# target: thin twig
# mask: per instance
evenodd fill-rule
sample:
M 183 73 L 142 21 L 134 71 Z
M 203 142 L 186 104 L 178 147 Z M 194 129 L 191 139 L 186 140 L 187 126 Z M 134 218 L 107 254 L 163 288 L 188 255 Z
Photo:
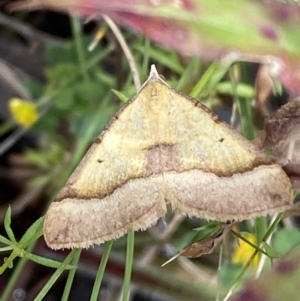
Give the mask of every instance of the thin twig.
M 233 103 L 232 107 L 232 111 L 230 119 L 230 125 L 233 126 L 234 126 L 234 125 L 236 118 L 236 114 L 237 108 L 236 103 Z
M 32 99 L 30 93 L 26 90 L 18 76 L 9 65 L 5 61 L 0 59 L 0 81 L 1 81 L 6 84 L 5 85 L 9 87 L 14 94 L 16 93 L 18 96 L 24 99 L 28 100 Z
M 107 16 L 103 14 L 103 17 L 105 21 L 113 32 L 121 47 L 122 48 L 127 59 L 130 67 L 133 78 L 134 83 L 137 91 L 140 89 L 141 85 L 139 73 L 133 56 L 130 49 L 127 44 L 120 30 L 116 24 Z
M 9 136 L 3 141 L 1 142 L 0 147 L 0 155 L 2 155 L 15 144 L 18 140 L 19 139 L 28 131 L 28 128 L 19 128 Z

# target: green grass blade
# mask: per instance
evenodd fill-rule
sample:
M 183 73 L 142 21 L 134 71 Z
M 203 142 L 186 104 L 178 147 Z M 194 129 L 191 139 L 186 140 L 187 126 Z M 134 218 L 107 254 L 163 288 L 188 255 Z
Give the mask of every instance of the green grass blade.
M 195 71 L 196 70 L 200 70 L 201 65 L 201 61 L 197 58 L 191 58 L 188 64 L 185 68 L 185 69 L 182 73 L 180 78 L 177 82 L 176 87 L 177 90 L 181 90 L 184 86 L 185 85 L 191 85 L 190 80 L 191 76 L 192 78 Z
M 48 292 L 59 277 L 65 270 L 66 268 L 74 257 L 76 255 L 77 249 L 73 249 L 75 250 L 72 250 L 61 264 L 57 270 L 56 270 L 50 278 L 49 280 L 39 293 L 34 300 L 35 301 L 42 301 Z
M 128 99 L 128 97 L 121 92 L 114 89 L 111 89 L 114 94 L 119 98 L 121 102 L 126 103 Z
M 44 219 L 44 217 L 41 217 L 30 226 L 25 233 L 19 242 L 20 245 L 25 248 L 26 247 L 31 243 L 42 235 L 42 227 Z
M 94 284 L 93 290 L 91 296 L 90 301 L 97 301 L 99 292 L 103 277 L 106 266 L 109 256 L 113 243 L 113 241 L 108 241 L 110 242 L 106 242 L 105 245 L 104 251 L 102 257 L 101 263 L 100 263 L 96 277 Z
M 149 51 L 151 47 L 150 41 L 149 39 L 145 39 L 144 46 L 143 58 L 142 67 L 142 73 L 141 73 L 144 77 L 148 73 L 149 67 Z
M 213 62 L 202 76 L 198 82 L 190 93 L 190 96 L 196 98 L 201 94 L 208 82 L 211 77 L 215 71 L 217 67 L 217 63 Z
M 65 287 L 62 298 L 62 301 L 67 301 L 69 298 L 70 293 L 72 285 L 76 271 L 76 269 L 74 268 L 69 273 Z M 77 266 L 81 253 L 82 250 L 81 249 L 77 249 L 72 263 L 74 267 Z
M 73 34 L 73 37 L 76 45 L 76 49 L 78 60 L 79 66 L 80 64 L 81 71 L 83 78 L 86 83 L 89 83 L 89 76 L 87 70 L 87 66 L 84 53 L 82 41 L 82 35 L 81 24 L 80 20 L 78 16 L 74 14 L 71 14 L 71 26 Z
M 257 251 L 260 252 L 268 257 L 270 257 L 270 255 L 258 246 L 254 244 L 247 239 L 239 233 L 233 230 L 231 230 L 231 233 L 235 234 L 234 235 L 248 244 Z
M 234 291 L 237 286 L 240 282 L 252 262 L 257 254 L 258 254 L 259 250 L 256 249 L 253 253 L 248 261 L 242 269 L 240 273 L 235 280 L 234 283 L 227 294 L 223 300 L 225 301 L 226 300 L 227 301 L 232 292 Z M 283 216 L 284 213 L 280 213 L 276 218 L 274 222 L 271 225 L 268 230 L 265 234 L 262 240 L 263 242 L 267 240 L 268 238 L 273 232 L 276 228 L 278 224 L 281 220 Z
M 122 294 L 122 301 L 128 301 L 129 299 L 130 288 L 131 276 L 133 262 L 134 248 L 134 232 L 131 228 L 128 232 L 127 241 L 127 246 L 126 263 L 125 270 L 123 287 Z

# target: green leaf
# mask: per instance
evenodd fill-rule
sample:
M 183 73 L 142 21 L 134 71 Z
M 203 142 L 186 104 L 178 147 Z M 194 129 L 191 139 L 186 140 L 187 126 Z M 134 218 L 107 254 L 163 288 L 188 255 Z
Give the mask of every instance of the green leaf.
M 176 52 L 171 52 L 164 49 L 152 46 L 152 47 L 148 49 L 148 53 L 149 57 L 153 59 L 153 61 L 157 62 L 157 64 L 167 67 L 171 70 L 179 74 L 183 73 L 184 69 L 184 68 L 180 59 L 180 58 Z M 136 45 L 135 48 L 142 53 L 143 53 L 144 49 L 144 45 Z
M 59 93 L 56 96 L 54 100 L 55 107 L 59 110 L 64 111 L 70 110 L 73 106 L 75 102 L 75 91 L 73 87 L 65 87 L 61 89 L 60 89 Z
M 29 163 L 47 171 L 53 169 L 53 166 L 55 166 L 60 163 L 65 153 L 65 150 L 62 145 L 57 142 L 58 141 L 54 141 L 48 146 L 47 150 L 46 148 L 42 153 L 40 150 L 32 149 L 28 149 L 25 151 L 26 159 Z M 46 180 L 48 179 L 49 175 L 42 174 L 39 178 Z M 40 180 L 38 182 L 42 183 L 44 182 Z
M 99 81 L 91 80 L 88 82 L 78 82 L 75 87 L 69 87 L 75 91 L 75 95 L 77 102 L 79 101 L 84 104 L 84 109 L 87 109 L 87 106 L 91 106 L 91 105 L 96 103 L 97 105 L 102 101 L 103 95 L 104 94 L 105 94 L 109 91 L 107 87 L 102 83 L 99 83 Z
M 43 300 L 46 295 L 56 281 L 62 273 L 63 273 L 67 266 L 69 266 L 70 261 L 73 259 L 77 252 L 81 252 L 80 251 L 79 249 L 75 249 L 71 251 L 65 259 L 60 265 L 39 293 L 35 298 L 34 301 L 39 301 Z
M 73 122 L 71 125 L 71 131 L 78 137 L 82 137 L 86 136 L 87 131 L 89 131 L 91 125 L 91 121 L 93 121 L 93 133 L 90 137 L 97 137 L 107 123 L 115 113 L 117 109 L 117 107 L 113 106 L 107 106 L 102 109 L 100 115 L 98 110 L 86 112 L 86 113 L 83 117 L 82 114 L 75 115 L 77 116 L 73 118 Z
M 61 46 L 54 46 L 46 48 L 45 56 L 48 61 L 53 64 L 56 64 L 60 63 L 60 64 L 68 62 L 71 63 L 75 63 L 76 61 L 76 53 L 73 51 L 71 51 L 71 43 L 65 43 Z
M 191 58 L 189 61 L 188 65 L 185 66 L 185 70 L 180 74 L 180 78 L 174 82 L 174 86 L 176 89 L 177 90 L 181 90 L 186 88 L 186 86 L 188 87 L 192 87 L 193 83 L 191 80 L 192 79 L 199 74 L 199 70 L 201 70 L 202 63 L 200 59 L 196 58 Z M 172 88 L 173 87 L 173 83 L 171 83 Z
M 214 90 L 216 86 L 224 76 L 227 71 L 228 71 L 229 67 L 229 65 L 224 65 L 216 63 L 218 62 L 213 62 L 206 71 L 201 77 L 194 87 L 190 93 L 190 96 L 195 98 L 202 97 L 206 97 L 210 95 Z
M 177 252 L 178 252 L 184 248 L 186 246 L 192 243 L 195 236 L 195 231 L 189 231 L 183 235 L 176 240 L 173 244 L 174 247 Z
M 112 91 L 120 100 L 121 101 L 124 103 L 126 103 L 128 99 L 128 97 L 124 94 L 121 92 L 114 89 L 111 89 Z
M 27 149 L 25 153 L 28 164 L 29 163 L 41 169 L 47 170 L 49 168 L 49 164 L 47 158 L 47 154 L 44 152 L 39 151 L 41 150 L 31 149 Z M 53 166 L 52 164 L 51 166 Z
M 24 248 L 25 248 L 32 242 L 41 236 L 42 236 L 42 227 L 44 219 L 44 217 L 41 217 L 30 226 L 25 233 L 19 242 L 20 246 L 21 246 Z
M 274 249 L 278 254 L 283 255 L 287 253 L 300 244 L 300 233 L 298 229 L 296 228 L 283 228 L 278 231 L 275 236 L 273 240 L 273 245 Z
M 193 230 L 197 231 L 197 232 L 194 238 L 193 242 L 199 242 L 207 238 L 208 237 L 212 236 L 218 232 L 221 228 L 221 223 L 215 222 L 209 222 L 204 225 Z
M 217 222 L 209 222 L 204 225 L 191 231 L 190 231 L 179 239 L 174 245 L 177 250 L 181 250 L 182 249 L 186 246 L 194 242 L 200 242 L 209 237 L 211 237 L 218 232 L 221 228 L 221 224 Z
M 254 89 L 253 87 L 247 84 L 242 83 L 238 83 L 236 87 L 237 96 L 239 97 L 246 98 L 253 98 L 255 94 Z M 222 82 L 218 84 L 216 88 L 217 92 L 230 95 L 234 95 L 234 93 L 231 82 Z
M 227 262 L 229 263 L 223 263 L 221 267 L 219 276 L 222 284 L 225 288 L 226 289 L 230 289 L 231 286 L 235 283 L 236 279 L 240 273 L 242 264 L 234 264 Z
M 276 254 L 275 250 L 266 242 L 262 242 L 262 247 L 265 251 L 269 258 L 273 258 L 278 257 Z
M 23 83 L 27 90 L 29 90 L 33 98 L 39 98 L 43 93 L 44 85 L 38 81 L 33 79 L 34 78 L 29 78 L 27 79 L 26 79 L 24 83 Z
M 0 252 L 4 252 L 9 251 L 14 249 L 14 246 L 7 246 L 5 247 L 0 247 Z
M 16 242 L 16 240 L 12 230 L 10 226 L 11 224 L 11 207 L 9 206 L 6 213 L 4 220 L 4 227 L 7 234 L 9 238 L 12 242 Z
M 53 88 L 64 87 L 68 85 L 73 81 L 78 78 L 80 78 L 80 70 L 79 66 L 75 63 L 66 63 L 66 62 L 53 66 L 55 67 L 47 68 L 45 71 L 46 76 L 49 83 L 48 82 L 49 87 Z
M 5 237 L 1 235 L 0 236 L 0 243 L 7 244 L 5 245 L 10 245 L 11 243 L 12 242 Z
M 107 73 L 104 69 L 100 68 L 98 69 L 93 70 L 95 74 L 95 79 L 97 79 L 98 85 L 98 91 L 99 89 L 99 82 L 109 87 L 113 87 L 117 85 L 115 84 L 116 80 L 116 76 L 115 76 L 112 74 Z
M 60 122 L 65 114 L 65 111 L 59 110 L 54 106 L 52 106 L 43 117 L 44 118 L 40 118 L 34 126 L 34 129 L 41 132 L 52 132 L 56 131 L 59 126 Z
M 30 253 L 26 252 L 24 255 L 24 257 L 39 264 L 43 265 L 48 267 L 57 269 L 58 268 L 61 266 L 62 262 L 61 262 L 47 258 Z M 67 269 L 75 269 L 76 267 L 77 266 L 68 265 L 64 268 Z

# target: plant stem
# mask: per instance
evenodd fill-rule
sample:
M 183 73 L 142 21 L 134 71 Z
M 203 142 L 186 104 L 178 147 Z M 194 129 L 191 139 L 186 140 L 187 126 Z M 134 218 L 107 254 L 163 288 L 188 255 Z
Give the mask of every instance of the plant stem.
M 229 291 L 223 300 L 223 301 L 227 301 L 233 292 L 237 285 L 244 275 L 251 263 L 259 252 L 259 251 L 257 248 L 253 253 L 248 261 L 234 282 Z M 262 242 L 265 242 L 268 238 L 273 232 L 282 218 L 284 213 L 280 213 L 276 218 L 267 231 L 259 244 L 259 248 L 260 247 Z
M 98 270 L 94 284 L 93 290 L 91 296 L 90 301 L 97 301 L 99 292 L 106 266 L 109 256 L 113 243 L 113 241 L 108 241 L 110 242 L 106 242 L 100 265 L 99 266 Z
M 83 48 L 81 37 L 81 30 L 80 21 L 78 17 L 74 14 L 71 14 L 71 26 L 76 47 L 78 59 L 81 70 L 82 75 L 85 82 L 88 83 L 89 83 L 89 78 L 87 70 L 88 69 L 86 63 Z
M 215 71 L 217 67 L 218 66 L 216 62 L 213 62 L 209 67 L 198 82 L 190 93 L 190 96 L 195 98 L 199 96 L 208 82 L 212 75 Z
M 69 298 L 69 296 L 71 288 L 74 278 L 76 271 L 76 269 L 71 269 L 69 272 L 69 273 L 65 287 L 61 301 L 67 301 Z M 73 265 L 77 266 L 78 264 L 79 259 L 81 254 L 81 249 L 76 249 L 75 252 L 74 258 L 72 262 Z
M 264 235 L 267 231 L 267 222 L 265 217 L 258 217 L 257 219 L 256 217 L 255 224 L 256 236 L 256 240 L 259 244 L 263 239 Z
M 127 246 L 126 263 L 125 270 L 123 287 L 122 294 L 122 301 L 128 301 L 129 299 L 130 287 L 131 275 L 133 262 L 134 246 L 134 232 L 131 228 L 128 232 L 127 241 Z
M 150 46 L 150 42 L 149 39 L 145 39 L 144 46 L 143 65 L 142 63 L 142 75 L 144 75 L 144 76 L 148 73 L 149 65 L 149 51 L 151 44 Z
M 39 293 L 34 300 L 35 301 L 39 301 L 43 300 L 43 299 L 51 288 L 55 282 L 59 277 L 65 270 L 66 267 L 77 254 L 78 250 L 79 249 L 76 249 L 72 250 L 61 264 L 59 268 L 55 271 L 46 284 Z
M 243 135 L 248 139 L 253 139 L 255 135 L 255 127 L 253 123 L 252 116 L 251 101 L 247 99 L 241 99 L 238 95 L 237 90 L 238 78 L 237 80 L 235 76 L 232 68 L 229 69 L 229 74 L 231 81 L 233 93 L 234 102 L 236 105 L 239 114 L 242 131 Z
M 8 299 L 9 297 L 13 288 L 23 269 L 27 260 L 26 258 L 20 258 L 20 259 L 17 265 L 9 279 L 9 280 L 3 292 L 2 296 L 0 300 L 3 301 L 9 300 Z M 33 249 L 35 245 L 35 243 L 32 244 L 32 245 L 28 247 L 28 252 L 31 252 Z

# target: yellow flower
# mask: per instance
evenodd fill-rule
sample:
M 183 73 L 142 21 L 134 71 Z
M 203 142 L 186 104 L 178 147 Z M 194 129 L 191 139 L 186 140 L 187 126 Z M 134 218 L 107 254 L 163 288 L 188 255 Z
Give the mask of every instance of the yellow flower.
M 37 121 L 39 116 L 38 115 L 37 108 L 35 104 L 31 102 L 18 98 L 11 98 L 9 101 L 9 107 L 12 115 L 15 121 L 20 125 L 24 127 L 29 127 Z
M 234 252 L 233 253 L 232 258 L 232 262 L 235 263 L 239 263 L 246 264 L 252 255 L 255 250 L 253 247 L 246 242 L 240 239 L 238 239 L 238 245 Z M 249 233 L 243 233 L 243 237 L 250 242 L 255 245 L 256 245 L 256 241 L 255 236 Z M 259 257 L 257 254 L 252 262 L 252 267 L 257 267 L 258 265 Z

